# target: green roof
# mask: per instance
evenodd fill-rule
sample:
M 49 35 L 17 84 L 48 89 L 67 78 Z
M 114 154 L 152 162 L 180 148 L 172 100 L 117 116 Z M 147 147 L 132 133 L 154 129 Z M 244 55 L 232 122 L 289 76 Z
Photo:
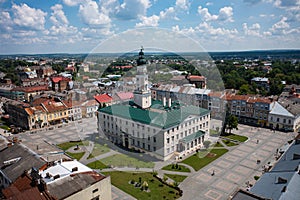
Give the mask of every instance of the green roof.
M 198 131 L 198 132 L 191 134 L 181 139 L 181 141 L 185 142 L 186 143 L 187 143 L 196 139 L 200 137 L 205 134 L 205 132 L 201 130 Z
M 99 113 L 100 112 L 120 117 L 128 119 L 133 121 L 137 121 L 141 123 L 154 126 L 165 129 L 174 126 L 178 125 L 191 115 L 203 116 L 209 114 L 209 110 L 194 106 L 190 105 L 180 106 L 178 105 L 171 108 L 165 108 L 161 105 L 158 105 L 162 102 L 158 101 L 154 101 L 151 108 L 153 108 L 152 110 L 147 109 L 143 109 L 133 106 L 133 101 L 126 104 L 117 104 L 113 105 L 103 108 L 99 109 Z

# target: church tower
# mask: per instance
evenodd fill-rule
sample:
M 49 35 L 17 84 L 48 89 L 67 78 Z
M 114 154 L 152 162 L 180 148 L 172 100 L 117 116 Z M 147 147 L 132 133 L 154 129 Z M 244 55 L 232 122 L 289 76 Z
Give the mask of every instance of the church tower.
M 148 82 L 148 78 L 147 71 L 146 61 L 144 58 L 143 48 L 142 47 L 139 53 L 139 57 L 137 61 L 137 65 L 136 84 L 136 88 L 134 92 L 134 103 L 138 106 L 143 109 L 146 109 L 150 107 L 151 105 L 151 92 L 149 88 Z

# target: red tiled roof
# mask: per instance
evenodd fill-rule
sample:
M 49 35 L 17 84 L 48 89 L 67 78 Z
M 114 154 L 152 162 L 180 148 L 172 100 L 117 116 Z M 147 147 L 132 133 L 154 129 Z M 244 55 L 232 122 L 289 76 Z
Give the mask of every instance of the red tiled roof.
M 34 85 L 36 86 L 21 87 L 17 87 L 11 90 L 14 91 L 20 91 L 28 93 L 32 92 L 41 91 L 47 91 L 48 89 L 48 85 Z
M 55 77 L 51 77 L 51 80 L 55 83 L 57 83 L 63 80 L 66 81 L 70 81 L 70 79 L 66 77 L 61 76 L 57 76 Z
M 99 103 L 107 103 L 112 101 L 112 97 L 107 94 L 100 94 L 102 95 L 98 95 L 94 96 L 95 100 Z
M 205 77 L 203 76 L 192 75 L 188 76 L 188 79 L 192 81 L 204 81 L 205 79 Z
M 115 94 L 122 100 L 126 100 L 133 99 L 134 96 L 132 92 L 119 92 Z
M 45 191 L 44 192 L 40 192 L 37 187 L 32 187 L 31 184 L 31 178 L 26 174 L 27 175 L 22 175 L 11 185 L 7 188 L 3 190 L 2 191 L 6 199 L 13 199 L 20 200 L 24 199 L 29 200 L 47 200 L 54 199 L 50 194 Z
M 65 104 L 59 101 L 51 100 L 53 99 L 49 99 L 45 101 L 42 104 L 42 105 L 49 113 L 65 110 L 68 108 Z

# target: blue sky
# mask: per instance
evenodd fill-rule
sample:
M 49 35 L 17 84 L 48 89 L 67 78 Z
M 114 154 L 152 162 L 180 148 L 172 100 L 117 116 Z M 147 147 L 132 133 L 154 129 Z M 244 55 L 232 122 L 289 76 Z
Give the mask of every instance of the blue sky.
M 213 1 L 199 0 L 82 0 L 29 0 L 25 1 L 19 0 L 0 0 L 0 54 L 29 53 L 88 53 L 104 41 L 128 30 L 137 30 L 141 28 L 152 27 L 165 29 L 189 37 L 196 41 L 207 51 L 226 51 L 272 49 L 300 49 L 299 39 L 300 27 L 300 0 L 217 0 Z

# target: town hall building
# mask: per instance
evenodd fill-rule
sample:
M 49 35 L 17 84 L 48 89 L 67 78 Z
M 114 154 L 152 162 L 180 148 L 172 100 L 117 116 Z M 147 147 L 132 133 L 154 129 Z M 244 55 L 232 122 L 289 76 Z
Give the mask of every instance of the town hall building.
M 137 62 L 136 85 L 133 101 L 129 101 L 104 107 L 98 110 L 98 128 L 100 136 L 103 134 L 112 142 L 130 149 L 141 150 L 161 160 L 167 160 L 173 157 L 181 157 L 189 154 L 202 147 L 209 134 L 210 120 L 210 111 L 206 109 L 191 105 L 187 105 L 182 102 L 164 98 L 160 101 L 151 99 L 151 94 L 147 71 L 147 65 L 144 56 L 143 49 L 141 49 Z

